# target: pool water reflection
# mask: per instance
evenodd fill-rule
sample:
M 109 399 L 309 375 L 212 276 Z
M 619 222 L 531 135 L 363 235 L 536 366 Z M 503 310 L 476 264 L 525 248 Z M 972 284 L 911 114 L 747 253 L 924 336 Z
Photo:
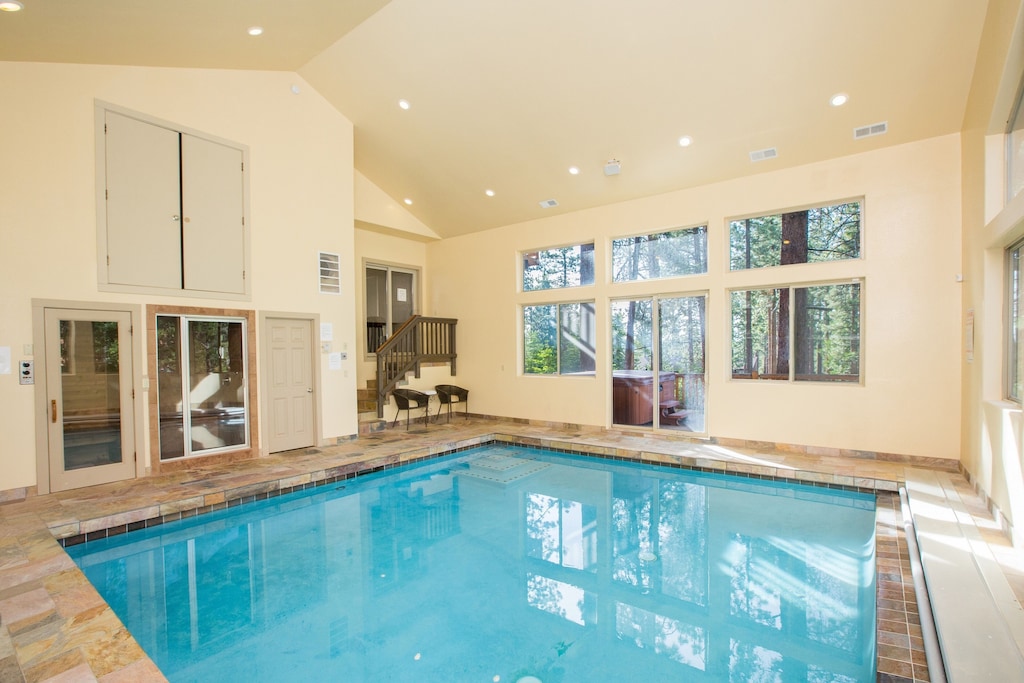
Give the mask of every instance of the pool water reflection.
M 545 683 L 577 681 L 870 681 L 875 671 L 874 498 L 867 495 L 574 456 L 503 445 L 489 447 L 69 548 L 71 555 L 170 681 L 471 681 L 512 683 L 531 676 Z

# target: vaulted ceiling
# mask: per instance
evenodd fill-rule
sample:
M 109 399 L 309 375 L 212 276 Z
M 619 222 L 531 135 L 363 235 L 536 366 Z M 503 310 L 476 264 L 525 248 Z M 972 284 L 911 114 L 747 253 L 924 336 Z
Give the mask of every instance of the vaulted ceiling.
M 441 236 L 450 236 L 946 134 L 960 131 L 987 4 L 985 0 L 631 0 L 287 0 L 177 0 L 171 4 L 152 0 L 21 0 L 22 11 L 0 13 L 0 60 L 295 71 L 355 124 L 355 168 L 397 201 L 411 200 L 408 210 Z M 885 122 L 887 133 L 855 139 L 854 129 Z M 776 156 L 753 162 L 750 153 L 774 148 Z M 607 176 L 603 169 L 612 159 L 620 164 L 620 174 Z M 844 106 L 832 106 L 829 99 L 840 92 L 850 98 Z M 251 26 L 263 27 L 262 36 L 247 35 Z M 557 200 L 554 208 L 541 208 L 540 201 Z

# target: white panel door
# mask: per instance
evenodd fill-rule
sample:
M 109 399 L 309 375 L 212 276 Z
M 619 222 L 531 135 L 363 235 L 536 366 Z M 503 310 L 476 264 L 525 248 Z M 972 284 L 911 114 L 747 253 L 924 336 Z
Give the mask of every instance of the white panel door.
M 241 150 L 183 133 L 181 137 L 182 163 L 183 246 L 184 282 L 185 289 L 218 292 L 244 293 L 244 187 L 242 166 L 243 156 Z
M 264 342 L 267 346 L 268 373 L 269 439 L 269 453 L 307 447 L 315 445 L 313 399 L 312 356 L 311 337 L 312 321 L 303 319 L 268 318 L 264 335 Z
M 108 111 L 105 115 L 105 137 L 107 281 L 111 283 L 180 289 L 182 285 L 181 252 L 179 133 Z

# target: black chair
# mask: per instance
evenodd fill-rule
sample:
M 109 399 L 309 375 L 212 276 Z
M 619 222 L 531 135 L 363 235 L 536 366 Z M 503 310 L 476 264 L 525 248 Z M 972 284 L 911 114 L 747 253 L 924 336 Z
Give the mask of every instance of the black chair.
M 452 410 L 452 403 L 462 403 L 465 407 L 464 412 L 468 421 L 468 390 L 454 385 L 446 384 L 435 386 L 439 401 L 437 415 L 438 417 L 443 406 L 447 406 L 447 412 L 448 420 L 450 423 Z
M 420 408 L 424 409 L 424 421 L 425 429 L 429 419 L 429 395 L 415 390 L 403 388 L 396 388 L 392 392 L 397 408 L 396 416 L 392 426 L 396 426 L 401 410 L 407 411 L 407 432 L 409 428 L 411 410 Z

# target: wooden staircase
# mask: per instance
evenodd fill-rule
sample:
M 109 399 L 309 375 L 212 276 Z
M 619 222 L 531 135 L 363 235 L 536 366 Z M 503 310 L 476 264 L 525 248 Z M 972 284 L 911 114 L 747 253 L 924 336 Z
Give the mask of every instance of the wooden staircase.
M 384 408 L 388 403 L 388 396 L 394 388 L 408 384 L 408 376 L 420 377 L 421 368 L 438 365 L 450 365 L 450 374 L 455 376 L 457 355 L 455 346 L 457 320 L 453 319 L 413 316 L 376 350 L 377 366 L 376 378 L 367 380 L 367 387 L 357 389 L 357 404 L 360 433 L 372 433 L 382 430 L 386 425 Z
M 377 418 L 383 418 L 383 407 L 390 392 L 405 381 L 411 372 L 419 379 L 421 367 L 426 363 L 445 362 L 451 365 L 451 375 L 456 374 L 456 330 L 457 320 L 445 318 L 429 318 L 416 315 L 408 320 L 376 350 L 376 384 Z

